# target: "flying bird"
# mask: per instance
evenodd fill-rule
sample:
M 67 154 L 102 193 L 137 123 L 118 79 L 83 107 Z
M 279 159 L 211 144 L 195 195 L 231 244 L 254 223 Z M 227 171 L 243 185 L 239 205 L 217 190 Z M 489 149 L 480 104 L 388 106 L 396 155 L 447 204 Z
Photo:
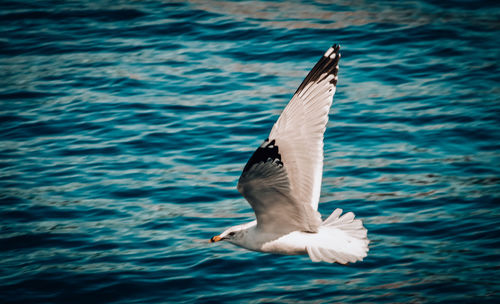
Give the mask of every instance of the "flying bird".
M 336 209 L 324 222 L 317 210 L 320 195 L 323 165 L 323 139 L 329 112 L 336 89 L 340 54 L 338 45 L 333 45 L 326 52 L 304 79 L 273 127 L 268 137 L 253 154 L 245 166 L 238 182 L 237 189 L 249 203 L 255 212 L 256 220 L 229 228 L 219 235 L 211 238 L 211 242 L 227 241 L 250 250 L 275 254 L 296 255 L 308 254 L 312 261 L 345 264 L 363 260 L 367 255 L 369 242 L 366 229 L 351 211 L 343 214 L 341 209 Z

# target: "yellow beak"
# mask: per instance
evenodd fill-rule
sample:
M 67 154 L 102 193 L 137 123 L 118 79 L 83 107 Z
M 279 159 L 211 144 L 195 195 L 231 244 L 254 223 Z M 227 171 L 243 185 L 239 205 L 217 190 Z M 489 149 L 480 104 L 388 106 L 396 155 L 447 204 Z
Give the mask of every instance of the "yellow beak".
M 223 239 L 219 236 L 215 236 L 211 238 L 210 241 L 211 243 L 220 241 Z

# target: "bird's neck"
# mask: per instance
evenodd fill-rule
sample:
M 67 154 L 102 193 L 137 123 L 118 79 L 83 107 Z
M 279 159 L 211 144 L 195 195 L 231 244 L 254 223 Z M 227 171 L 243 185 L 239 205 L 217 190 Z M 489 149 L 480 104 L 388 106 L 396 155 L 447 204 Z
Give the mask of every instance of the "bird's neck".
M 267 233 L 263 231 L 259 230 L 255 220 L 254 222 L 248 223 L 249 225 L 240 231 L 241 237 L 236 240 L 233 240 L 232 243 L 239 246 L 250 250 L 257 251 L 262 251 L 262 246 L 266 243 L 274 240 L 282 236 L 280 233 L 279 235 L 272 233 Z

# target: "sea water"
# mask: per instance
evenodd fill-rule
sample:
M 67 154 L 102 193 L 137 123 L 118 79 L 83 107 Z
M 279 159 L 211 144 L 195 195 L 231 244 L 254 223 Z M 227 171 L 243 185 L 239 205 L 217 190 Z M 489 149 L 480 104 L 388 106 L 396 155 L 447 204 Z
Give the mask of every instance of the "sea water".
M 499 301 L 500 295 L 500 185 L 500 9 L 497 1 L 334 1 L 192 1 L 2 1 L 0 8 L 0 295 L 1 303 L 475 303 Z M 324 173 L 319 210 L 325 219 L 336 207 L 353 212 L 365 223 L 371 243 L 366 260 L 348 266 L 311 262 L 307 256 L 282 256 L 252 252 L 225 243 L 209 244 L 208 240 L 230 226 L 253 220 L 254 213 L 235 188 L 245 162 L 264 139 L 303 78 L 325 51 L 335 42 L 342 46 L 338 86 L 324 140 Z

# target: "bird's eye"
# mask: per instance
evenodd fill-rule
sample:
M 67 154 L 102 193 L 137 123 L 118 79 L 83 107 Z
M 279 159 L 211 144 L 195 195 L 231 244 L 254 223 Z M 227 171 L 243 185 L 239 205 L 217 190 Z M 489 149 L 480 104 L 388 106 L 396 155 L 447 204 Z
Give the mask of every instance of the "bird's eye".
M 231 232 L 230 231 L 229 236 L 234 236 L 235 234 L 235 232 Z

